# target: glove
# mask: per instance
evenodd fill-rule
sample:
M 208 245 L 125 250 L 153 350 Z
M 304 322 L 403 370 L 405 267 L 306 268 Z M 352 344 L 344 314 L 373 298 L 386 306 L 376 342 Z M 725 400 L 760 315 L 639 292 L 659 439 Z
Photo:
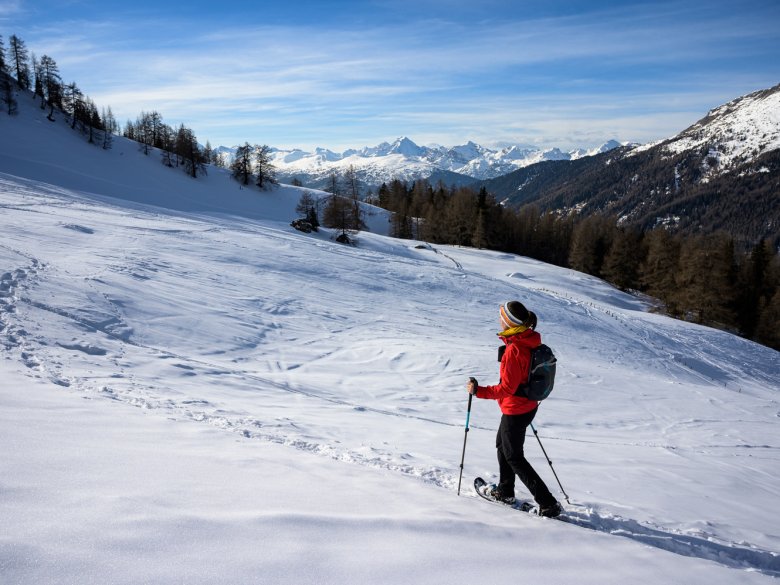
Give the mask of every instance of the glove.
M 476 395 L 477 393 L 478 384 L 477 380 L 473 377 L 469 377 L 469 383 L 467 384 L 467 388 L 468 392 L 472 395 Z

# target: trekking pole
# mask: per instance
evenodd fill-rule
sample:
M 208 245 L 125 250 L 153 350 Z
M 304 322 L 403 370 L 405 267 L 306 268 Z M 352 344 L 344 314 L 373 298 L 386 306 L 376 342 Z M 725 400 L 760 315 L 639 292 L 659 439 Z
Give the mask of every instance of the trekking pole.
M 532 422 L 530 425 L 536 438 L 539 443 L 543 453 L 549 464 L 557 482 L 568 504 L 571 505 L 569 498 L 564 489 L 553 467 L 552 462 L 546 452 L 542 444 L 537 431 Z
M 470 392 L 469 394 L 467 412 L 465 427 L 465 431 L 462 455 L 460 466 L 460 474 L 457 493 L 458 497 L 460 493 L 462 478 L 464 466 L 466 443 L 469 430 L 469 424 L 471 408 L 472 400 L 473 396 Z M 476 382 L 473 377 L 469 380 Z

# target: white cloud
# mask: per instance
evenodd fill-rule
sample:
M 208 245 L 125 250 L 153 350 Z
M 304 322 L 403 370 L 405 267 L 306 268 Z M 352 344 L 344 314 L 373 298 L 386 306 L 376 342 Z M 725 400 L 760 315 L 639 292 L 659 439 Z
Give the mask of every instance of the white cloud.
M 23 11 L 21 0 L 0 0 L 0 24 L 5 25 L 6 22 L 10 22 Z M 15 33 L 12 31 L 0 31 L 0 36 L 7 40 L 7 37 Z
M 676 8 L 667 4 L 667 14 L 651 8 L 639 12 L 633 7 L 588 16 L 462 24 L 440 19 L 388 26 L 326 28 L 311 26 L 249 26 L 211 30 L 209 23 L 134 22 L 125 20 L 68 22 L 34 29 L 36 43 L 28 43 L 33 51 L 55 57 L 66 80 L 74 79 L 100 105 L 110 105 L 119 119 L 134 118 L 142 110 L 156 109 L 171 123 L 186 123 L 205 138 L 226 143 L 261 141 L 280 146 L 350 145 L 360 137 L 386 139 L 405 134 L 425 142 L 457 143 L 467 139 L 552 143 L 565 147 L 577 140 L 654 140 L 680 129 L 717 104 L 712 97 L 736 98 L 728 89 L 738 86 L 754 91 L 756 75 L 746 74 L 738 84 L 731 70 L 712 77 L 692 76 L 683 64 L 687 60 L 716 62 L 720 55 L 735 50 L 721 39 L 768 32 L 760 26 L 749 29 L 732 20 L 730 29 L 716 18 L 692 24 L 680 19 Z M 663 76 L 637 73 L 649 65 Z
M 0 18 L 20 13 L 22 8 L 21 0 L 0 0 Z

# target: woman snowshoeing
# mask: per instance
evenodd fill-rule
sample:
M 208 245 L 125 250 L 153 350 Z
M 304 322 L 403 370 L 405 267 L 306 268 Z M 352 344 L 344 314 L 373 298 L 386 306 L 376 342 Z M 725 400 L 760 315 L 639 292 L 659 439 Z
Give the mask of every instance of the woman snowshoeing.
M 488 488 L 487 495 L 508 504 L 514 503 L 515 476 L 519 477 L 539 506 L 539 516 L 556 517 L 561 513 L 562 507 L 524 456 L 524 445 L 526 430 L 533 420 L 538 409 L 539 402 L 514 394 L 520 386 L 528 381 L 531 358 L 531 350 L 541 344 L 541 335 L 535 331 L 537 316 L 518 301 L 510 301 L 500 306 L 500 322 L 502 330 L 498 335 L 505 344 L 500 366 L 500 382 L 491 386 L 481 386 L 472 379 L 467 385 L 467 390 L 477 398 L 497 400 L 502 416 L 496 439 L 500 478 L 498 485 Z

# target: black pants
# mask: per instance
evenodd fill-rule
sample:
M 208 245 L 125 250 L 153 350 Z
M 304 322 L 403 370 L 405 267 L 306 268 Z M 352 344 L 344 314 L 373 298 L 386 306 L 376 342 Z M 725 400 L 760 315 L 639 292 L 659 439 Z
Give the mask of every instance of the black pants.
M 523 447 L 527 428 L 531 423 L 535 416 L 537 408 L 530 412 L 518 415 L 502 415 L 496 439 L 496 443 L 500 474 L 499 491 L 504 495 L 514 495 L 515 475 L 521 480 L 538 504 L 542 507 L 553 505 L 556 500 L 542 480 L 524 456 Z

